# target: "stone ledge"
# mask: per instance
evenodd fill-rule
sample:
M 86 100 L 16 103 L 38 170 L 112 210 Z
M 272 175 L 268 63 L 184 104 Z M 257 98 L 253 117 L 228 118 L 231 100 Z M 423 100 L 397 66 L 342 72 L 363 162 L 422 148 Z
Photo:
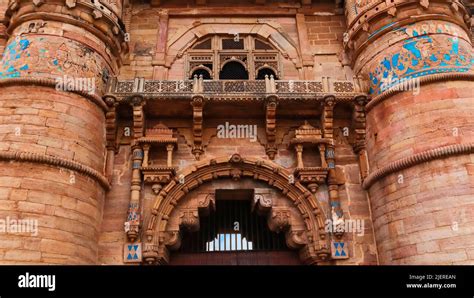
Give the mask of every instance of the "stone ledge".
M 440 74 L 436 74 L 430 75 L 425 77 L 415 78 L 420 80 L 420 86 L 440 81 L 464 80 L 469 81 L 474 81 L 474 73 L 444 73 Z M 367 113 L 368 113 L 376 106 L 381 103 L 388 98 L 398 93 L 405 92 L 409 91 L 401 91 L 394 89 L 389 89 L 383 93 L 372 98 L 367 104 L 365 108 Z M 394 86 L 395 89 L 398 86 Z
M 105 190 L 109 190 L 110 186 L 109 182 L 106 177 L 97 171 L 87 166 L 75 161 L 58 157 L 28 152 L 12 151 L 0 151 L 0 160 L 16 161 L 21 162 L 30 162 L 62 167 L 81 173 L 90 177 L 97 181 Z
M 41 78 L 30 77 L 26 78 L 16 78 L 0 79 L 0 87 L 11 86 L 24 86 L 28 85 L 39 86 L 47 87 L 55 89 L 56 84 L 55 80 L 46 78 Z M 104 113 L 108 111 L 108 108 L 104 101 L 101 98 L 101 97 L 95 94 L 90 94 L 82 90 L 75 90 L 73 91 L 68 91 L 66 92 L 74 93 L 83 97 L 89 100 L 100 108 L 104 111 Z
M 386 166 L 379 169 L 369 174 L 367 178 L 363 181 L 362 187 L 367 190 L 376 182 L 381 179 L 391 174 L 414 166 L 420 164 L 434 160 L 452 156 L 466 154 L 470 154 L 474 153 L 474 143 L 469 143 L 467 144 L 460 144 L 441 147 L 434 149 L 425 151 L 396 161 L 391 163 Z

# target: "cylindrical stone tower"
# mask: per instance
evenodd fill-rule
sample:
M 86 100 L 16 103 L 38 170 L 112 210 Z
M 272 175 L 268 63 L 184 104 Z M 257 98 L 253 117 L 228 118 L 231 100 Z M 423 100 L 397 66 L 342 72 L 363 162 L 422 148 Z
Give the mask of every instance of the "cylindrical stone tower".
M 470 31 L 470 15 L 460 0 L 395 0 L 361 1 L 351 0 L 346 2 L 346 13 L 349 33 L 345 35 L 345 49 L 352 59 L 354 72 L 367 78 L 370 82 L 371 101 L 366 105 L 366 145 L 369 159 L 370 171 L 363 184 L 370 197 L 377 244 L 381 264 L 474 264 L 474 62 Z
M 105 142 L 105 115 L 107 108 L 101 97 L 108 77 L 116 73 L 119 67 L 120 54 L 125 46 L 123 29 L 119 18 L 121 8 L 110 1 L 43 0 L 39 1 L 16 1 L 10 1 L 6 14 L 8 19 L 7 27 L 8 39 L 0 67 L 0 217 L 11 228 L 4 233 L 0 233 L 0 263 L 93 264 L 97 262 L 98 238 L 105 193 L 109 187 L 108 179 L 104 173 L 106 155 Z M 18 229 L 20 222 L 25 228 Z

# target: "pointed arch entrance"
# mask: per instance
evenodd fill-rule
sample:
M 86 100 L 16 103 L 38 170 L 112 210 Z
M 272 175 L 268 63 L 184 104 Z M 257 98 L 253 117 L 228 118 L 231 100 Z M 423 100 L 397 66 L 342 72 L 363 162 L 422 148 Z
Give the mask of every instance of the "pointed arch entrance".
M 278 190 L 285 199 L 285 204 L 275 204 L 263 194 L 255 193 L 252 204 L 267 218 L 268 227 L 271 231 L 284 233 L 287 246 L 292 249 L 298 251 L 301 262 L 311 264 L 328 260 L 330 255 L 329 247 L 329 238 L 325 231 L 324 224 L 326 218 L 313 194 L 298 182 L 291 184 L 290 174 L 277 165 L 269 161 L 249 158 L 244 159 L 239 154 L 235 154 L 230 157 L 212 159 L 193 166 L 178 173 L 176 178 L 163 188 L 158 194 L 153 204 L 150 218 L 146 225 L 143 256 L 146 263 L 168 264 L 170 260 L 170 252 L 179 249 L 182 243 L 182 228 L 190 230 L 198 230 L 200 225 L 200 214 L 209 212 L 215 205 L 216 199 L 213 193 L 204 193 L 194 196 L 185 203 L 185 199 L 191 191 L 198 189 L 204 184 L 215 180 L 230 179 L 238 181 L 244 178 L 262 182 L 274 189 Z

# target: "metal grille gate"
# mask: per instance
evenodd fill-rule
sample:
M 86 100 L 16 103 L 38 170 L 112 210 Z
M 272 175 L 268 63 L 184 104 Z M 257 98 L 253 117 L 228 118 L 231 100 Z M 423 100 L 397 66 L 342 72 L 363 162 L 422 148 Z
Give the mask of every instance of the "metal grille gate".
M 275 233 L 269 230 L 265 217 L 252 212 L 249 200 L 216 200 L 216 212 L 212 212 L 207 216 L 200 216 L 200 230 L 196 232 L 183 231 L 180 252 L 187 253 L 217 252 L 230 251 L 275 251 L 288 250 L 285 241 L 284 233 Z

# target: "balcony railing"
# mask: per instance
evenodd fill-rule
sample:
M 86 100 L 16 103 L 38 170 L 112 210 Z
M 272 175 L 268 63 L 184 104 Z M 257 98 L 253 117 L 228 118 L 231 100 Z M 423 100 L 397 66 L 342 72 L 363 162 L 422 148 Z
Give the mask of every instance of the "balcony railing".
M 174 96 L 191 96 L 197 94 L 201 94 L 207 96 L 240 96 L 247 95 L 260 97 L 273 94 L 285 97 L 299 96 L 303 97 L 319 95 L 321 96 L 329 94 L 336 96 L 340 95 L 353 96 L 367 93 L 366 82 L 359 78 L 355 78 L 351 81 L 345 81 L 333 80 L 324 76 L 321 81 L 281 80 L 276 80 L 269 78 L 262 80 L 251 81 L 247 80 L 204 80 L 200 77 L 193 80 L 146 80 L 142 78 L 136 78 L 133 80 L 116 80 L 114 77 L 109 84 L 108 93 L 116 96 L 123 97 L 133 96 L 135 94 L 141 94 L 148 97 Z

